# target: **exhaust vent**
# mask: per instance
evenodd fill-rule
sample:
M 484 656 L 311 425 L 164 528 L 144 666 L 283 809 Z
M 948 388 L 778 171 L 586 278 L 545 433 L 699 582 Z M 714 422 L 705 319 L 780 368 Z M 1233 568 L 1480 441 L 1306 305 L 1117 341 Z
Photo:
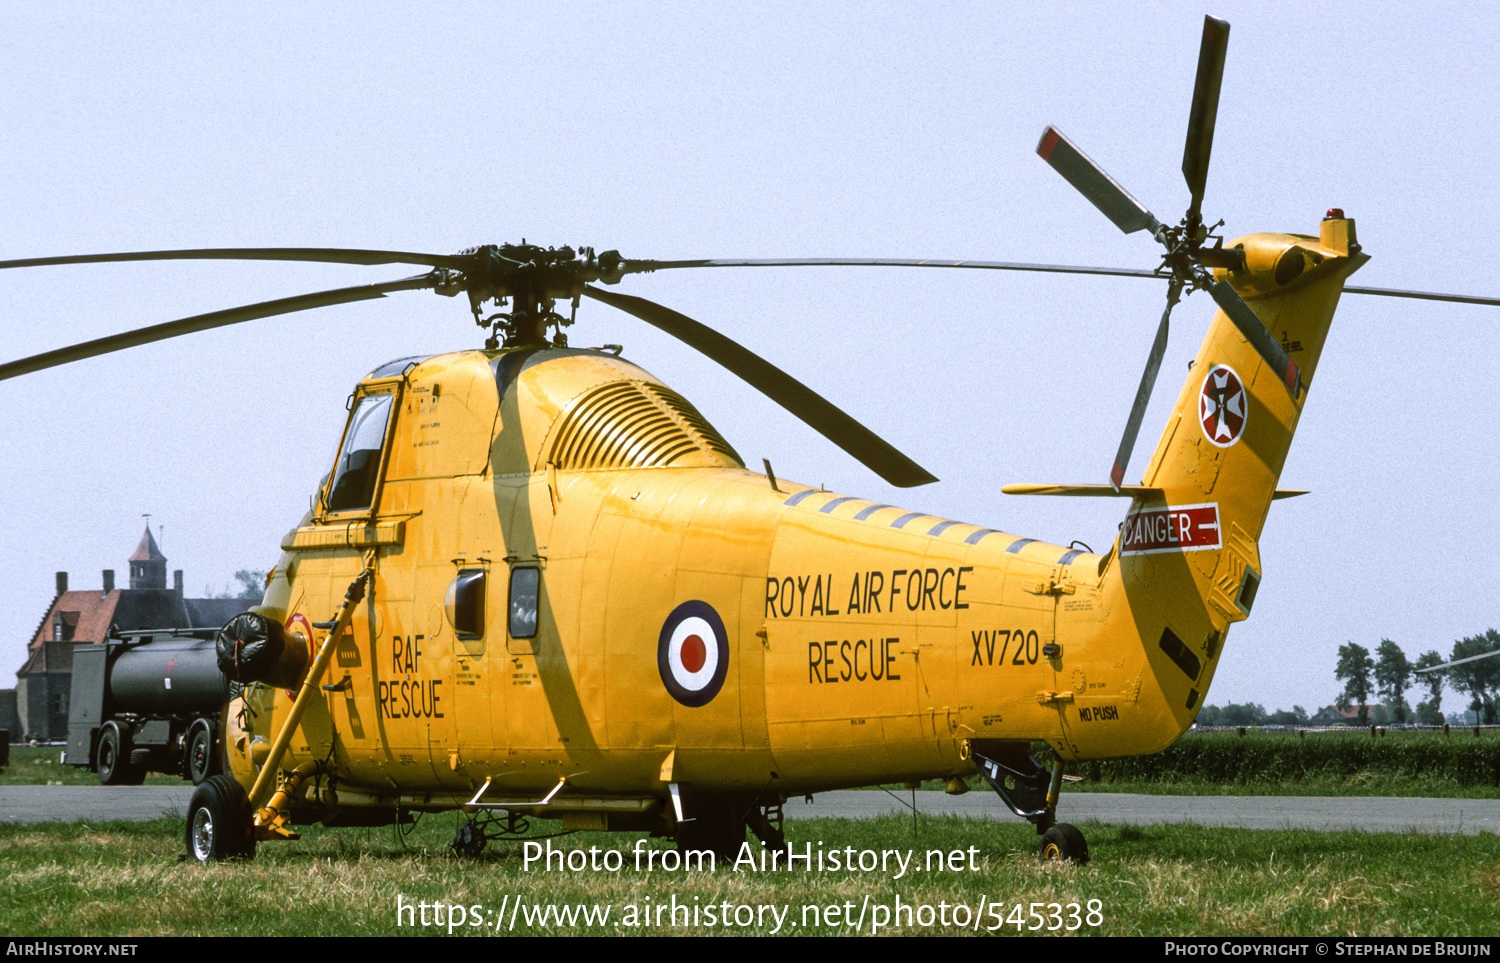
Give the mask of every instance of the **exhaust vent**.
M 586 470 L 664 467 L 744 467 L 737 453 L 685 398 L 662 386 L 642 382 L 624 381 L 605 384 L 579 397 L 561 417 L 546 460 L 562 470 Z

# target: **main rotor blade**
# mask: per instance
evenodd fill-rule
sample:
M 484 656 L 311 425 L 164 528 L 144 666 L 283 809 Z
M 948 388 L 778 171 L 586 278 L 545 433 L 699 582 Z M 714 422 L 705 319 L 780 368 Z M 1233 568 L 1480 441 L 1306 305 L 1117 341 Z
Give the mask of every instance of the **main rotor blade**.
M 789 411 L 891 484 L 900 487 L 912 487 L 938 481 L 932 475 L 853 418 L 774 365 L 725 336 L 695 320 L 647 299 L 605 291 L 593 286 L 585 286 L 584 294 L 636 317 L 668 333 L 711 358 Z
M 1161 226 L 1153 215 L 1100 167 L 1082 152 L 1054 126 L 1048 125 L 1037 147 L 1037 153 L 1114 223 L 1123 232 L 1128 234 L 1143 229 L 1149 229 L 1154 236 Z
M 1132 453 L 1167 346 L 1170 314 L 1180 295 L 1182 283 L 1174 279 L 1169 290 L 1167 301 L 1127 423 L 1110 475 L 1110 482 L 1115 492 L 1120 492 L 1129 459 Z
M 232 248 L 228 249 L 196 249 L 67 256 L 0 261 L 0 269 L 54 265 L 132 261 L 169 260 L 268 260 L 340 263 L 368 265 L 403 263 L 437 267 L 447 267 L 461 270 L 473 264 L 473 257 L 461 255 L 437 255 L 406 252 L 327 248 Z
M 684 268 L 758 267 L 860 266 L 976 269 L 1124 277 L 1170 280 L 1170 275 L 1153 270 L 1090 266 L 1032 263 L 934 259 L 833 258 L 772 258 L 768 259 L 706 259 L 662 261 L 656 260 L 631 260 L 627 262 L 623 274 L 648 273 L 660 270 Z M 1344 286 L 1345 293 L 1500 306 L 1500 297 L 1465 295 L 1363 286 Z
M 633 260 L 626 262 L 623 274 L 648 273 L 660 270 L 684 268 L 847 266 L 882 266 L 932 268 L 951 268 L 1090 275 L 1170 280 L 1170 275 L 1153 270 L 1054 264 L 932 259 L 837 258 L 774 258 L 770 259 L 706 259 L 665 261 Z M 1464 295 L 1362 286 L 1344 286 L 1346 293 L 1500 306 L 1500 297 Z
M 1342 291 L 1348 293 L 1451 302 L 1500 306 L 1500 297 L 1474 296 L 1371 287 L 1345 286 Z
M 931 259 L 839 258 L 775 258 L 769 259 L 702 259 L 663 261 L 655 260 L 631 260 L 624 263 L 623 274 L 646 273 L 667 269 L 715 267 L 891 266 L 898 267 L 949 268 L 1156 278 L 1167 277 L 1151 270 L 1013 262 Z
M 1201 206 L 1210 159 L 1230 28 L 1228 22 L 1206 15 L 1204 26 L 1194 92 L 1186 139 L 1182 168 L 1192 198 L 1188 214 L 1189 223 L 1201 223 Z
M 1500 649 L 1487 652 L 1420 669 L 1413 669 L 1414 674 L 1423 674 L 1446 669 L 1461 664 L 1492 657 L 1500 656 Z
M 317 292 L 180 319 L 94 340 L 0 365 L 0 381 L 63 364 L 200 331 L 247 321 L 320 307 L 382 297 L 389 292 L 433 287 L 435 282 L 431 274 L 397 281 Z

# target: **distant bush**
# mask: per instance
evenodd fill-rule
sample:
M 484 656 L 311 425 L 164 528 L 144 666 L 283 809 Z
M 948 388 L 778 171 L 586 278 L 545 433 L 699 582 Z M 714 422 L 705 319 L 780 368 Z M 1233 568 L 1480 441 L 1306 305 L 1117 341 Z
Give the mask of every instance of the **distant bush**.
M 1336 778 L 1341 779 L 1373 774 L 1425 781 L 1440 781 L 1462 786 L 1500 786 L 1500 740 L 1489 734 L 1479 740 L 1459 729 L 1446 739 L 1436 731 L 1390 732 L 1383 738 L 1371 738 L 1361 733 L 1309 733 L 1302 739 L 1291 733 L 1250 733 L 1243 737 L 1231 732 L 1190 732 L 1167 749 L 1154 755 L 1088 762 L 1077 768 L 1078 774 L 1094 781 L 1192 782 L 1197 781 L 1244 784 Z
M 1292 710 L 1277 710 L 1270 713 L 1260 704 L 1250 703 L 1246 704 L 1230 704 L 1225 706 L 1205 705 L 1201 708 L 1196 719 L 1197 724 L 1205 726 L 1251 726 L 1274 725 L 1300 725 L 1308 723 L 1309 715 L 1301 706 L 1294 706 Z

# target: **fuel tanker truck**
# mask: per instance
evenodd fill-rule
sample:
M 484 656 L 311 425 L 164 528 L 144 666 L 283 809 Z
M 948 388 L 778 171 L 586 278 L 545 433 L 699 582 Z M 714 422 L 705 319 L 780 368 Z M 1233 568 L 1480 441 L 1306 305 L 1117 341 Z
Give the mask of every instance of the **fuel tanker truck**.
M 94 767 L 102 784 L 141 784 L 147 771 L 180 775 L 196 784 L 223 770 L 222 715 L 230 696 L 230 683 L 217 666 L 213 638 L 217 629 L 179 629 L 120 632 L 104 643 L 85 643 L 74 646 L 68 741 L 63 760 L 70 765 Z

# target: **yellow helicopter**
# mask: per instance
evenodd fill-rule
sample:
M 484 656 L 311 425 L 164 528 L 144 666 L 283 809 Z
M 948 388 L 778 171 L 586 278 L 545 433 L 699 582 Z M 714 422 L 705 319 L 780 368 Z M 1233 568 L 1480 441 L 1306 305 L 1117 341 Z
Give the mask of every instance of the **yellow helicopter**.
M 320 292 L 174 321 L 0 366 L 0 379 L 221 325 L 423 288 L 468 298 L 474 317 L 493 332 L 484 349 L 384 363 L 354 388 L 348 421 L 311 510 L 285 537 L 261 605 L 228 623 L 218 639 L 222 667 L 243 689 L 224 711 L 226 773 L 203 782 L 189 805 L 185 844 L 198 861 L 249 856 L 259 840 L 295 838 L 295 824 L 386 825 L 418 812 L 461 809 L 477 817 L 457 843 L 470 850 L 543 817 L 571 829 L 648 831 L 721 856 L 738 853 L 750 829 L 771 849 L 784 846 L 779 809 L 785 798 L 850 786 L 983 775 L 1013 812 L 1037 825 L 1044 856 L 1086 860 L 1084 836 L 1055 817 L 1065 765 L 1081 760 L 1157 752 L 1188 728 L 1211 683 L 1230 625 L 1249 616 L 1262 574 L 1258 541 L 1300 413 L 1346 278 L 1364 263 L 1352 219 L 1331 210 L 1314 235 L 1255 234 L 1225 243 L 1201 214 L 1229 25 L 1207 17 L 1183 165 L 1193 201 L 1179 225 L 1165 226 L 1052 127 L 1038 152 L 1126 233 L 1146 229 L 1166 250 L 1158 270 L 1095 269 L 1009 263 L 829 259 L 656 261 L 524 244 L 479 247 L 453 255 L 314 249 L 229 249 L 74 256 L 0 262 L 0 268 L 155 259 L 256 259 L 422 265 L 428 272 L 391 282 Z M 1119 537 L 1104 553 L 1056 545 L 791 482 L 751 469 L 686 399 L 612 350 L 569 349 L 558 302 L 597 299 L 673 334 L 741 376 L 896 486 L 934 481 L 928 472 L 781 370 L 699 323 L 646 299 L 605 290 L 631 274 L 691 268 L 814 264 L 1060 271 L 1163 278 L 1169 295 L 1108 484 L 1011 486 L 1012 493 L 1130 499 Z M 1140 485 L 1124 485 L 1126 466 L 1163 356 L 1171 307 L 1190 290 L 1207 290 L 1219 307 Z M 1029 755 L 1032 742 L 1048 743 L 1059 758 L 1049 769 Z

